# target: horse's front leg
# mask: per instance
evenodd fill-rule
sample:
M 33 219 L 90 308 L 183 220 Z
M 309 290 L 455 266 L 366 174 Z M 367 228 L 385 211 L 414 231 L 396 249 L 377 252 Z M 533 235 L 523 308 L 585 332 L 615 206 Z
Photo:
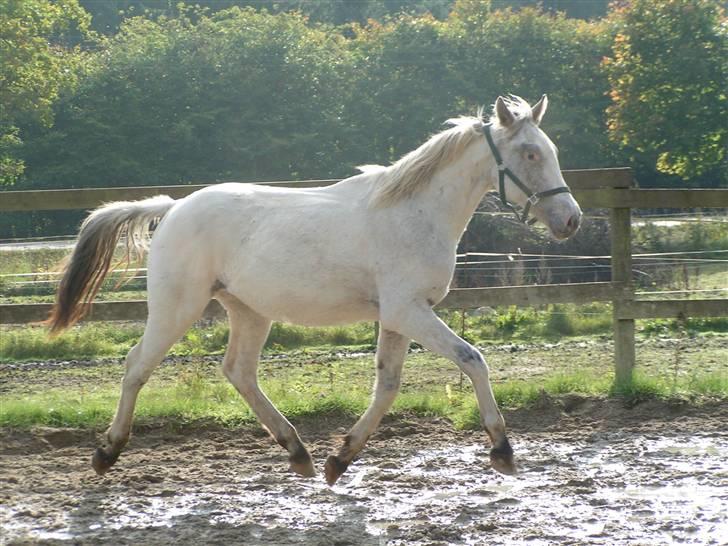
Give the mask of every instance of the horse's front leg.
M 379 335 L 377 352 L 375 357 L 376 367 L 376 376 L 373 400 L 368 408 L 344 439 L 344 443 L 337 455 L 330 455 L 325 464 L 325 475 L 328 485 L 334 484 L 347 468 L 353 459 L 363 448 L 368 438 L 376 429 L 384 415 L 391 406 L 399 390 L 401 370 L 409 345 L 409 339 L 395 332 L 381 329 Z
M 418 306 L 392 313 L 387 321 L 382 323 L 383 327 L 395 329 L 407 337 L 415 340 L 429 350 L 453 361 L 469 378 L 473 384 L 481 415 L 481 422 L 490 438 L 492 446 L 490 454 L 491 464 L 494 469 L 505 474 L 516 474 L 516 467 L 513 460 L 513 452 L 506 434 L 505 422 L 495 400 L 489 379 L 489 369 L 480 351 L 456 335 L 445 323 L 441 321 L 430 307 Z

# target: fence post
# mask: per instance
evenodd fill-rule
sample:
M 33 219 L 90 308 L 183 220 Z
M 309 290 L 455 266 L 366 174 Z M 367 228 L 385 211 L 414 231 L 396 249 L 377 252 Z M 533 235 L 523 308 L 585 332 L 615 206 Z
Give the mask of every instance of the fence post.
M 633 318 L 623 318 L 622 309 L 624 305 L 634 299 L 634 289 L 632 283 L 631 226 L 631 208 L 615 208 L 610 210 L 611 246 L 611 265 L 612 279 L 617 285 L 613 301 L 614 352 L 615 362 L 615 385 L 623 385 L 631 383 L 633 370 L 635 363 L 635 322 Z

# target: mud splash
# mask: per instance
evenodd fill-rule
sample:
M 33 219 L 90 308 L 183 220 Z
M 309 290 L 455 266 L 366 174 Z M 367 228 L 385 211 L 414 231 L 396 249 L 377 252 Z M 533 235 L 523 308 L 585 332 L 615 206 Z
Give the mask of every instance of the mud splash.
M 511 437 L 519 455 L 520 475 L 511 478 L 487 469 L 487 450 L 480 433 L 454 432 L 447 423 L 422 420 L 388 423 L 336 486 L 328 488 L 321 477 L 307 481 L 285 472 L 285 455 L 267 439 L 251 431 L 198 432 L 197 436 L 159 431 L 137 435 L 117 467 L 104 478 L 96 478 L 88 466 L 90 440 L 81 447 L 53 447 L 36 434 L 34 444 L 27 436 L 5 433 L 0 464 L 0 541 L 4 544 L 61 543 L 197 543 L 382 545 L 491 544 L 721 544 L 728 532 L 728 440 L 724 408 L 715 415 L 644 421 L 641 415 L 621 416 L 609 424 L 564 416 L 548 430 L 517 430 Z M 334 443 L 328 435 L 313 433 L 312 451 L 320 462 Z M 54 445 L 68 446 L 55 432 Z M 25 444 L 27 454 L 17 454 Z

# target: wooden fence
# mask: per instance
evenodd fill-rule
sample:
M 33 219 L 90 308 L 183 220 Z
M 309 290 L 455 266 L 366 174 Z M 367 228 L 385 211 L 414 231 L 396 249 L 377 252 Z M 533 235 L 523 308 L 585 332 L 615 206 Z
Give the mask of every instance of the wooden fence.
M 728 189 L 635 189 L 631 168 L 563 171 L 564 177 L 582 208 L 606 208 L 610 210 L 611 255 L 611 282 L 605 282 L 453 289 L 439 306 L 443 308 L 464 309 L 503 305 L 531 306 L 552 303 L 585 303 L 597 301 L 612 301 L 615 349 L 615 378 L 617 383 L 626 383 L 631 380 L 635 359 L 635 318 L 678 318 L 692 316 L 728 316 L 728 299 L 703 299 L 647 301 L 636 298 L 632 280 L 631 230 L 631 208 L 728 208 Z M 75 189 L 0 192 L 0 211 L 22 211 L 76 209 L 91 209 L 104 202 L 139 199 L 160 194 L 180 198 L 206 186 L 200 185 Z M 142 320 L 146 318 L 146 301 L 141 301 L 96 302 L 87 320 Z M 0 324 L 19 324 L 41 321 L 48 315 L 50 304 L 0 304 Z M 304 181 L 264 182 L 260 184 L 287 187 L 313 187 L 331 185 L 338 180 L 310 180 Z M 224 310 L 213 300 L 205 311 L 208 317 L 224 317 Z

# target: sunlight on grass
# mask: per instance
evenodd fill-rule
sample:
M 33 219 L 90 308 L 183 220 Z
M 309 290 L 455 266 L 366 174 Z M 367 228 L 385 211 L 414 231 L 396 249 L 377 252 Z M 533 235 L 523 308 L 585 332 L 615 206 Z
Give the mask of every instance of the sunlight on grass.
M 50 338 L 46 329 L 38 326 L 14 327 L 0 327 L 0 361 L 16 361 L 58 359 L 89 359 L 99 357 L 124 357 L 133 346 L 141 339 L 144 328 L 142 323 L 85 323 L 74 327 L 58 336 Z M 372 349 L 374 338 L 372 323 L 360 323 L 349 326 L 310 328 L 287 324 L 275 323 L 266 344 L 266 350 L 276 352 L 304 347 L 330 347 L 353 346 Z M 205 326 L 191 328 L 169 351 L 169 355 L 186 356 L 198 356 L 222 354 L 227 347 L 229 328 L 226 322 L 221 321 Z
M 613 387 L 611 377 L 601 377 L 584 373 L 554 375 L 541 381 L 509 381 L 494 385 L 494 393 L 499 404 L 503 409 L 527 407 L 539 402 L 544 395 L 555 397 L 571 393 L 586 396 L 619 396 L 636 403 L 646 399 L 685 396 L 728 397 L 728 376 L 721 374 L 688 377 L 675 384 L 665 378 L 636 374 L 631 386 Z M 214 422 L 223 426 L 231 426 L 254 421 L 254 416 L 244 401 L 230 384 L 204 376 L 195 368 L 180 374 L 175 383 L 151 386 L 141 392 L 136 410 L 137 424 L 148 422 L 186 424 L 197 422 Z M 25 427 L 37 425 L 94 428 L 105 428 L 112 417 L 118 397 L 118 386 L 109 384 L 81 391 L 76 388 L 52 389 L 42 393 L 22 396 L 5 396 L 0 407 L 0 426 Z M 365 410 L 371 398 L 369 382 L 350 383 L 347 389 L 333 391 L 322 382 L 296 383 L 268 379 L 261 385 L 272 400 L 286 416 L 292 419 L 334 414 L 354 418 Z M 392 413 L 442 417 L 452 420 L 457 428 L 480 428 L 480 417 L 476 401 L 470 392 L 456 390 L 449 384 L 433 390 L 401 393 L 393 407 Z

